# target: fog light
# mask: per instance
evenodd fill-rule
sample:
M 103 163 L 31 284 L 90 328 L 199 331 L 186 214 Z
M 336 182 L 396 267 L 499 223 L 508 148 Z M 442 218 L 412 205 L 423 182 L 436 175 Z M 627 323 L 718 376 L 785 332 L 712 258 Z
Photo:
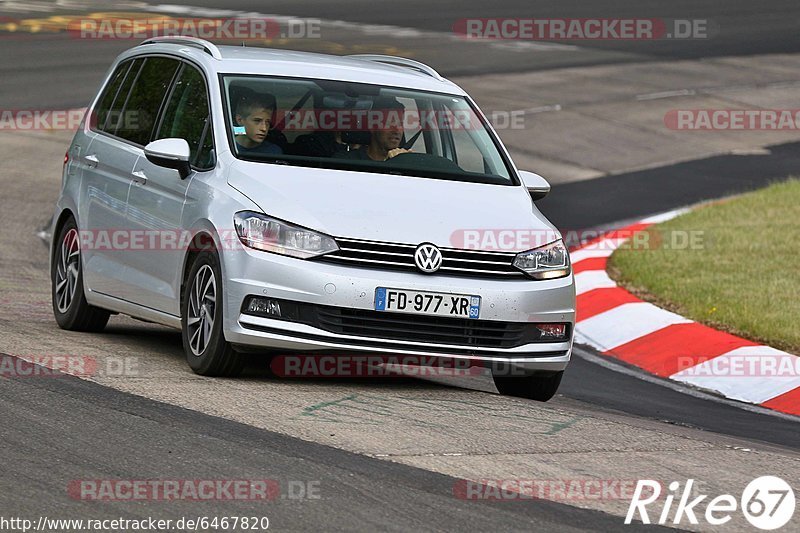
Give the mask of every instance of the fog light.
M 279 303 L 275 300 L 266 298 L 253 297 L 250 300 L 247 307 L 247 313 L 260 315 L 281 317 L 281 311 Z
M 545 340 L 549 339 L 558 340 L 563 340 L 566 338 L 567 324 L 561 323 L 543 323 L 535 325 L 540 333 L 540 339 Z

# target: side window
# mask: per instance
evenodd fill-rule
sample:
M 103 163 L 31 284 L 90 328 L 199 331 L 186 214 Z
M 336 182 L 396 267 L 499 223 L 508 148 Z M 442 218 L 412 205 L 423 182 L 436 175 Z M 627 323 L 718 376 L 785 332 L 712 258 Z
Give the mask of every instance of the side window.
M 209 117 L 209 106 L 206 86 L 202 73 L 192 66 L 185 65 L 182 70 L 175 84 L 168 102 L 157 134 L 155 139 L 172 138 L 181 138 L 187 141 L 191 149 L 190 161 L 193 166 L 203 169 L 213 166 L 213 139 Z
M 94 113 L 90 120 L 90 126 L 94 129 L 103 130 L 108 119 L 111 110 L 118 93 L 120 92 L 120 88 L 133 62 L 134 61 L 128 60 L 119 65 L 112 75 L 104 90 L 103 94 L 95 107 Z
M 112 91 L 110 86 L 108 91 L 103 97 L 96 110 L 97 115 L 96 129 L 111 134 L 115 134 L 119 123 L 122 121 L 122 111 L 128 95 L 133 84 L 144 61 L 141 58 L 127 63 L 128 67 L 121 79 L 120 78 L 118 87 Z M 100 117 L 102 108 L 106 108 L 106 110 Z
M 143 146 L 149 142 L 152 136 L 156 120 L 168 89 L 180 64 L 179 60 L 161 57 L 151 57 L 146 59 L 128 96 L 122 112 L 121 120 L 117 124 L 116 135 L 130 141 Z

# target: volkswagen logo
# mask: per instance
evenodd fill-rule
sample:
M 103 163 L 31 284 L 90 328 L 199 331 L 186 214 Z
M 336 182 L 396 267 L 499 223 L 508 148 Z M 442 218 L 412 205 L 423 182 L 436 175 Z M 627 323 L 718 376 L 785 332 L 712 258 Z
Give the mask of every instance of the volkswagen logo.
M 443 259 L 442 253 L 435 245 L 428 243 L 424 243 L 417 247 L 414 257 L 416 265 L 420 271 L 427 273 L 432 273 L 437 271 L 441 266 Z

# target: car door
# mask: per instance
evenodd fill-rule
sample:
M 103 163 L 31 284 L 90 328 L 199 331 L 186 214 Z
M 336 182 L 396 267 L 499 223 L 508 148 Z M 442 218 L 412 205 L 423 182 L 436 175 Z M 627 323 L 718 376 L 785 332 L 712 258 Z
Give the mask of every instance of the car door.
M 123 119 L 123 108 L 144 61 L 140 59 L 127 61 L 119 65 L 110 78 L 104 91 L 88 120 L 89 130 L 76 161 L 82 180 L 78 220 L 82 234 L 82 256 L 85 286 L 90 291 L 113 296 L 120 296 L 120 285 L 124 284 L 125 272 L 123 258 L 114 250 L 113 241 L 117 232 L 124 231 L 127 223 L 126 210 L 128 192 L 131 184 L 131 172 L 139 155 L 135 147 L 115 135 Z
M 181 268 L 189 234 L 188 228 L 182 228 L 181 221 L 188 187 L 195 173 L 182 180 L 176 170 L 159 167 L 142 155 L 135 164 L 134 179 L 128 198 L 128 224 L 134 231 L 148 236 L 146 248 L 131 257 L 128 263 L 131 278 L 138 288 L 131 301 L 176 316 L 180 315 L 180 296 Z M 186 140 L 190 147 L 190 161 L 195 172 L 209 170 L 214 166 L 213 146 L 207 86 L 203 73 L 192 65 L 185 62 L 176 77 L 162 111 L 153 139 L 178 138 Z
M 104 168 L 107 161 L 114 166 L 117 182 L 126 187 L 124 196 L 119 194 L 108 200 L 113 202 L 114 218 L 98 221 L 102 226 L 100 236 L 109 232 L 109 239 L 96 246 L 98 253 L 95 258 L 97 277 L 100 282 L 99 292 L 136 303 L 141 288 L 139 281 L 132 276 L 132 267 L 139 252 L 139 243 L 132 229 L 127 211 L 128 197 L 136 176 L 136 163 L 143 155 L 143 148 L 152 138 L 160 111 L 181 63 L 177 58 L 158 56 L 148 56 L 136 60 L 133 68 L 128 73 L 123 88 L 130 87 L 120 107 L 121 93 L 117 98 L 110 115 L 104 120 L 103 129 L 94 140 L 89 150 L 98 160 L 98 168 Z

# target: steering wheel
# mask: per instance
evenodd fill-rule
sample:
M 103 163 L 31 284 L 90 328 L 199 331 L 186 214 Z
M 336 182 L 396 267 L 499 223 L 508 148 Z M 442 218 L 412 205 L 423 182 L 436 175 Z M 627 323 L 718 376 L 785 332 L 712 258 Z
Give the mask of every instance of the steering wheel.
M 412 152 L 407 152 L 396 155 L 386 161 L 394 166 L 415 169 L 417 168 L 422 169 L 437 170 L 449 172 L 463 172 L 463 169 L 454 162 L 444 157 L 432 154 Z

